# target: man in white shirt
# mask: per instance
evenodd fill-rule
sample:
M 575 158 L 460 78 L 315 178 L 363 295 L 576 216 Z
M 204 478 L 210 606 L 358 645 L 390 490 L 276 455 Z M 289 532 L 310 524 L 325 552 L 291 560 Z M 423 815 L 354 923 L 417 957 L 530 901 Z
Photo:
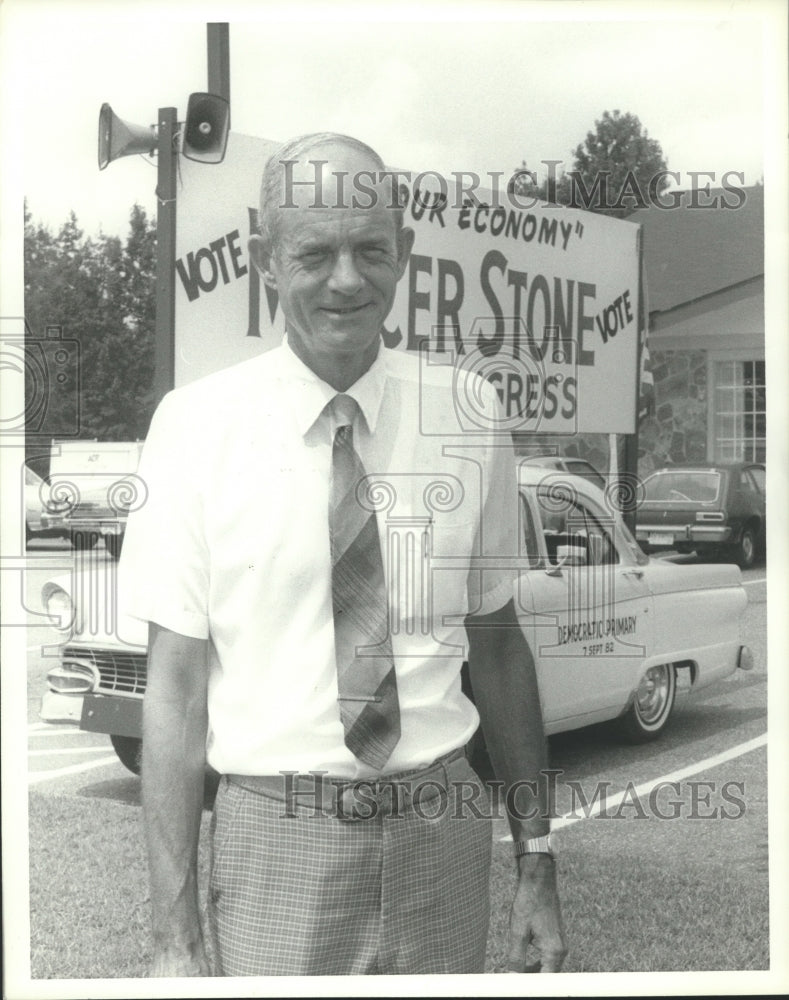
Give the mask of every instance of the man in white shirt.
M 261 191 L 261 235 L 250 240 L 250 253 L 264 281 L 277 291 L 288 334 L 281 348 L 172 392 L 156 411 L 140 466 L 149 500 L 129 521 L 120 569 L 129 612 L 149 622 L 149 676 L 144 708 L 143 803 L 150 862 L 154 939 L 153 975 L 210 975 L 197 902 L 196 855 L 206 761 L 222 774 L 213 820 L 213 854 L 209 904 L 215 969 L 224 975 L 482 972 L 487 932 L 491 831 L 486 796 L 462 751 L 478 724 L 477 711 L 461 691 L 460 666 L 467 658 L 479 713 L 497 775 L 509 786 L 537 781 L 547 764 L 534 665 L 514 613 L 512 557 L 518 553 L 516 488 L 511 447 L 492 431 L 466 435 L 459 427 L 452 370 L 383 347 L 380 336 L 413 242 L 379 156 L 349 137 L 321 134 L 287 142 L 268 162 Z M 537 794 L 530 807 L 509 812 L 519 873 L 511 920 L 510 967 L 522 970 L 530 940 L 540 949 L 544 971 L 558 971 L 565 953 L 544 801 Z M 342 181 L 362 175 L 375 196 L 355 199 Z M 475 390 L 490 410 L 497 406 L 492 387 L 481 381 Z

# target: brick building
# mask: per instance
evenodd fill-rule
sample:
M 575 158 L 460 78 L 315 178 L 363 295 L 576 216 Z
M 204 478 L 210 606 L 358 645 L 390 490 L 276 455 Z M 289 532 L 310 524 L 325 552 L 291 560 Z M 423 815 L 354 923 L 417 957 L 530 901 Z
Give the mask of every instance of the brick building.
M 642 475 L 662 464 L 694 461 L 765 460 L 766 415 L 765 410 L 764 229 L 763 188 L 743 188 L 744 202 L 737 208 L 692 207 L 689 192 L 684 195 L 682 206 L 672 210 L 642 209 L 628 218 L 643 225 L 649 319 L 649 350 L 655 397 L 639 425 L 639 471 Z M 730 191 L 697 192 L 697 201 L 706 206 L 714 199 L 737 203 Z

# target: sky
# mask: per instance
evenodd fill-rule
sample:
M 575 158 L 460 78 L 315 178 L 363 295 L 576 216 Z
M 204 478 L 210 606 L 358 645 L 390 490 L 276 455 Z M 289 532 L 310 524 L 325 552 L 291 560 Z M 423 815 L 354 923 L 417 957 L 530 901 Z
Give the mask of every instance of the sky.
M 160 106 L 175 106 L 183 119 L 189 93 L 206 89 L 206 20 L 229 20 L 232 130 L 278 140 L 307 131 L 334 130 L 357 135 L 378 149 L 387 163 L 416 170 L 512 171 L 524 161 L 540 173 L 542 160 L 561 160 L 570 169 L 573 151 L 605 109 L 636 113 L 652 138 L 659 140 L 670 169 L 680 172 L 679 188 L 691 186 L 690 171 L 741 172 L 745 185 L 758 181 L 765 171 L 764 130 L 772 125 L 763 108 L 763 26 L 757 14 L 778 4 L 622 4 L 452 3 L 351 7 L 335 4 L 307 7 L 260 2 L 213 8 L 192 4 L 7 0 L 3 14 L 7 47 L 3 85 L 12 80 L 12 100 L 20 122 L 23 189 L 35 219 L 57 229 L 72 209 L 86 232 L 126 233 L 132 203 L 155 210 L 156 169 L 140 155 L 119 159 L 99 173 L 96 156 L 98 111 L 106 100 L 122 119 L 141 125 L 153 124 Z

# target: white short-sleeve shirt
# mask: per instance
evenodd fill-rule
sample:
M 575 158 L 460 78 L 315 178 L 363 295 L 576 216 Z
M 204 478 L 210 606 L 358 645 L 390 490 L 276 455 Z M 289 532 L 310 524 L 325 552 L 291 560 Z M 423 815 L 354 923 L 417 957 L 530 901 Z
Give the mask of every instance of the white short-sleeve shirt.
M 120 567 L 121 601 L 125 612 L 188 636 L 210 640 L 208 760 L 220 772 L 258 774 L 319 770 L 345 778 L 371 775 L 346 747 L 338 709 L 327 510 L 333 429 L 325 405 L 336 394 L 284 345 L 272 351 L 169 393 L 156 411 L 138 471 L 148 490 L 146 503 L 129 517 Z M 402 735 L 385 769 L 389 773 L 424 765 L 467 742 L 479 722 L 475 708 L 460 690 L 460 667 L 468 652 L 464 616 L 492 612 L 512 599 L 512 558 L 518 553 L 516 471 L 509 435 L 460 427 L 452 368 L 426 366 L 419 357 L 382 347 L 371 369 L 347 391 L 360 403 L 353 438 L 368 475 L 367 502 L 376 510 L 388 588 L 391 637 L 397 675 Z M 474 391 L 489 409 L 497 406 L 494 389 L 480 380 Z

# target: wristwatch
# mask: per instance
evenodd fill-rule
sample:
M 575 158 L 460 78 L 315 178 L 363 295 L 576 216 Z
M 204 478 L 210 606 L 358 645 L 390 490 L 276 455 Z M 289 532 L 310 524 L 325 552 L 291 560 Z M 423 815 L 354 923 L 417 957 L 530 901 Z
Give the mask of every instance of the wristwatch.
M 555 858 L 556 856 L 552 846 L 552 840 L 550 834 L 532 838 L 514 842 L 514 852 L 516 858 L 529 854 L 543 853 Z

